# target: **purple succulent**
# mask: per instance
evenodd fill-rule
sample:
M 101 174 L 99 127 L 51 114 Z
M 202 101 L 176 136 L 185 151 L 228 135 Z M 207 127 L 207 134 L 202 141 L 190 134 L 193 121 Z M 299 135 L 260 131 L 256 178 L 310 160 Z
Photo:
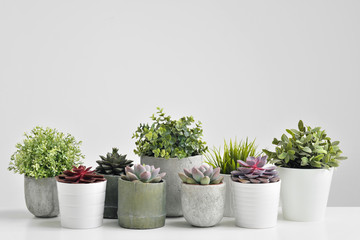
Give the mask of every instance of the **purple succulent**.
M 276 170 L 276 166 L 265 166 L 267 161 L 267 156 L 252 157 L 248 157 L 245 162 L 241 160 L 236 161 L 241 165 L 237 170 L 231 172 L 232 180 L 237 181 L 243 183 L 267 183 L 278 182 L 280 179 Z

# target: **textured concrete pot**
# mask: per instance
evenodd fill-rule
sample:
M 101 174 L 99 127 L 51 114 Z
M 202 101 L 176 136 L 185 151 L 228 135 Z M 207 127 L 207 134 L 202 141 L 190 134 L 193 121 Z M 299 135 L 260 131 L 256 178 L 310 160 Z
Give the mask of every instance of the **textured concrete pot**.
M 106 185 L 106 181 L 94 183 L 86 184 L 76 184 L 57 182 L 59 201 L 61 221 L 61 225 L 66 228 L 84 229 L 89 228 L 95 228 L 101 226 L 103 221 L 104 205 Z
M 231 175 L 229 174 L 222 174 L 220 175 L 224 177 L 224 182 L 226 183 L 226 187 L 225 202 L 224 217 L 234 217 L 234 213 L 233 198 L 232 190 L 231 185 L 232 180 L 231 179 Z
M 117 175 L 104 175 L 104 176 L 107 180 L 106 190 L 105 199 L 104 218 L 115 219 L 117 219 L 118 201 L 118 179 L 121 177 Z
M 281 182 L 261 184 L 246 184 L 232 181 L 231 184 L 234 199 L 235 221 L 236 225 L 240 227 L 249 228 L 268 228 L 276 226 L 277 222 L 278 211 L 280 194 L 280 188 Z
M 209 227 L 213 226 L 217 224 L 222 220 L 224 212 L 225 203 L 225 199 L 226 183 L 219 184 L 213 185 L 200 185 L 188 184 L 182 183 L 181 200 L 184 217 L 188 223 L 194 226 L 201 227 Z
M 195 166 L 199 166 L 203 163 L 203 159 L 201 155 L 196 156 L 180 159 L 176 158 L 172 158 L 168 159 L 151 157 L 143 156 L 140 159 L 142 164 L 151 165 L 155 166 L 156 168 L 160 167 L 161 172 L 166 172 L 165 180 L 167 185 L 166 200 L 166 210 L 167 216 L 172 217 L 179 217 L 183 215 L 181 207 L 181 181 L 177 173 L 183 172 L 184 168 L 190 169 Z
M 24 176 L 24 188 L 26 205 L 28 209 L 31 213 L 37 217 L 45 217 L 43 218 L 52 217 L 56 217 L 59 213 L 59 207 L 57 190 L 56 185 L 56 180 L 54 177 L 50 178 L 35 179 L 35 178 Z
M 321 221 L 324 217 L 328 199 L 333 172 L 333 168 L 329 169 L 299 169 L 278 167 L 277 169 L 282 180 L 281 195 L 281 202 L 284 219 L 296 221 Z
M 165 208 L 166 202 L 166 184 L 164 181 L 159 183 L 145 183 L 138 181 L 133 182 L 120 179 L 119 177 L 118 188 L 118 222 L 121 227 L 133 229 L 149 229 L 163 227 L 165 224 L 166 212 Z

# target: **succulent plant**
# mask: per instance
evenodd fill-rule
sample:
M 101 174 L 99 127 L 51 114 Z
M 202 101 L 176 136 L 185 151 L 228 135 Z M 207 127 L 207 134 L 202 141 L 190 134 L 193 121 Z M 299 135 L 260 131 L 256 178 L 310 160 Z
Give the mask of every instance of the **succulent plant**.
M 107 153 L 106 157 L 100 155 L 101 160 L 95 161 L 97 162 L 99 166 L 97 166 L 96 171 L 97 173 L 109 175 L 120 175 L 124 173 L 126 165 L 130 167 L 133 166 L 132 162 L 134 161 L 130 160 L 127 160 L 126 157 L 128 155 L 122 155 L 118 153 L 119 149 L 115 148 L 112 148 L 112 153 Z
M 80 167 L 75 167 L 74 165 L 72 171 L 68 170 L 64 171 L 63 174 L 60 175 L 56 177 L 57 181 L 65 183 L 74 183 L 72 184 L 82 183 L 86 184 L 90 183 L 94 183 L 104 181 L 106 180 L 103 175 L 96 175 L 95 170 L 91 171 L 91 167 L 86 167 L 82 165 L 78 166 Z
M 125 167 L 125 174 L 121 175 L 121 179 L 129 181 L 140 181 L 144 183 L 157 183 L 161 182 L 163 178 L 166 174 L 165 172 L 161 173 L 160 172 L 160 168 L 156 168 L 153 166 L 137 164 L 135 164 L 133 168 L 132 168 L 128 166 Z
M 232 180 L 237 181 L 243 183 L 267 183 L 278 182 L 280 179 L 276 170 L 276 166 L 265 166 L 267 158 L 265 154 L 264 156 L 254 157 L 251 156 L 247 158 L 245 162 L 241 160 L 237 160 L 240 166 L 237 170 L 231 172 Z
M 339 167 L 339 160 L 344 160 L 348 157 L 341 156 L 342 152 L 338 145 L 339 141 L 331 142 L 331 138 L 319 127 L 312 128 L 308 126 L 305 127 L 301 119 L 298 124 L 298 130 L 294 129 L 285 129 L 291 136 L 289 139 L 284 133 L 279 141 L 275 137 L 272 143 L 276 146 L 274 153 L 263 148 L 263 152 L 269 156 L 269 162 L 273 163 L 277 166 L 292 168 L 322 168 Z
M 220 175 L 220 168 L 218 167 L 214 169 L 212 168 L 214 167 L 207 165 L 209 164 L 204 163 L 199 167 L 193 167 L 190 172 L 188 169 L 184 169 L 184 173 L 180 173 L 178 174 L 181 179 L 184 183 L 191 184 L 198 184 L 202 185 L 217 184 L 222 183 L 224 177 Z

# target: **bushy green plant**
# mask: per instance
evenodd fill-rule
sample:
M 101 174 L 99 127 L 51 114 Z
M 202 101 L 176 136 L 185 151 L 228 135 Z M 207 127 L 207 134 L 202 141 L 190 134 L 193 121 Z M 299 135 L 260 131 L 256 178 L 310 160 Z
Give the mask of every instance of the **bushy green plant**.
M 294 129 L 285 129 L 291 136 L 290 138 L 284 133 L 279 141 L 275 137 L 272 143 L 277 146 L 274 153 L 263 148 L 263 150 L 269 157 L 269 162 L 273 163 L 277 166 L 292 168 L 322 168 L 339 167 L 339 160 L 348 159 L 340 154 L 343 154 L 338 145 L 339 141 L 332 142 L 330 137 L 328 137 L 324 130 L 319 127 L 312 128 L 308 126 L 305 127 L 301 119 L 298 124 L 298 130 Z
M 152 125 L 146 124 L 140 124 L 140 125 L 132 136 L 136 139 L 136 149 L 133 151 L 140 156 L 151 156 L 165 158 L 178 158 L 180 159 L 201 154 L 207 151 L 206 142 L 202 141 L 203 132 L 200 121 L 196 122 L 192 116 L 188 117 L 183 117 L 178 120 L 172 120 L 170 116 L 166 116 L 162 108 L 157 108 L 157 117 L 153 114 L 151 118 L 153 121 Z
M 81 141 L 77 142 L 73 136 L 59 132 L 55 129 L 38 127 L 35 127 L 30 134 L 26 133 L 24 134 L 25 138 L 22 143 L 18 143 L 16 146 L 16 152 L 12 155 L 8 170 L 23 174 L 28 177 L 41 178 L 54 177 L 61 174 L 63 171 L 72 169 L 73 165 L 77 165 L 81 164 L 81 159 L 84 158 L 80 150 Z
M 225 139 L 224 141 L 223 154 L 221 147 L 217 148 L 215 147 L 209 151 L 205 154 L 206 162 L 214 168 L 219 167 L 222 174 L 229 174 L 238 168 L 239 164 L 236 160 L 246 160 L 249 156 L 253 156 L 257 157 L 261 154 L 257 152 L 257 147 L 255 144 L 255 138 L 253 141 L 249 141 L 247 137 L 246 140 L 242 140 L 238 142 L 235 138 L 234 142 L 230 139 L 228 144 Z

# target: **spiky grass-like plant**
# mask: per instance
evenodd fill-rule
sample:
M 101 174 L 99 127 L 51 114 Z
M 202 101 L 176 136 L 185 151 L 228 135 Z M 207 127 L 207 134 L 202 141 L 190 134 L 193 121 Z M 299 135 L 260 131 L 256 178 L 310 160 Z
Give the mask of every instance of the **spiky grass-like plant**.
M 230 139 L 228 144 L 225 139 L 224 141 L 223 154 L 221 147 L 217 148 L 215 147 L 209 151 L 205 154 L 206 162 L 214 168 L 219 167 L 222 174 L 229 174 L 238 168 L 239 164 L 236 160 L 241 160 L 245 161 L 249 156 L 253 156 L 257 157 L 261 154 L 257 151 L 257 147 L 255 144 L 255 138 L 253 141 L 249 141 L 247 137 L 246 140 L 242 140 L 238 141 L 236 138 L 234 142 Z

